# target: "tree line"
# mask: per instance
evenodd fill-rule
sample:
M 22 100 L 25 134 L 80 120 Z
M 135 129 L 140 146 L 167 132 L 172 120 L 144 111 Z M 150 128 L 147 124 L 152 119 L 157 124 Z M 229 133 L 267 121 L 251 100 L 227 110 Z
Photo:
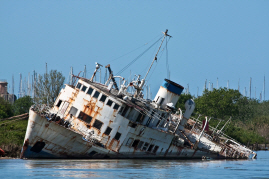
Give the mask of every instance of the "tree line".
M 195 102 L 195 109 L 193 117 L 197 118 L 199 114 L 206 116 L 212 117 L 209 123 L 212 127 L 218 127 L 220 130 L 231 116 L 232 121 L 225 126 L 223 132 L 240 142 L 246 145 L 248 144 L 261 143 L 268 143 L 269 139 L 269 101 L 260 101 L 255 99 L 251 99 L 242 95 L 238 90 L 223 88 L 218 89 L 214 89 L 210 91 L 206 89 L 201 96 L 196 98 L 189 94 L 182 94 L 179 100 L 176 105 L 177 108 L 185 109 L 184 102 L 188 99 L 192 98 Z
M 191 98 L 194 99 L 196 105 L 193 117 L 197 118 L 199 114 L 206 116 L 212 117 L 209 123 L 212 127 L 218 127 L 218 130 L 222 128 L 230 117 L 232 117 L 231 122 L 225 127 L 223 132 L 240 142 L 245 144 L 262 143 L 268 143 L 269 139 L 269 101 L 265 101 L 261 102 L 255 99 L 251 99 L 242 95 L 238 90 L 223 88 L 215 89 L 211 91 L 206 89 L 201 96 L 196 98 L 189 94 L 182 94 L 177 103 L 175 108 L 185 109 L 184 105 L 187 100 Z M 65 78 L 62 73 L 52 69 L 50 72 L 39 76 L 35 86 L 35 94 L 34 98 L 27 96 L 20 98 L 11 104 L 0 97 L 0 119 L 6 118 L 25 113 L 28 113 L 30 106 L 34 104 L 47 104 L 52 106 L 64 84 Z

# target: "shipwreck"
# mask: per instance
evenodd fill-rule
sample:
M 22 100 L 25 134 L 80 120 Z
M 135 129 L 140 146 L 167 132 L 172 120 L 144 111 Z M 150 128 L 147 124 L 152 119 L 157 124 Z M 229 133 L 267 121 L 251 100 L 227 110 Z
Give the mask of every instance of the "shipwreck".
M 151 64 L 147 73 L 142 80 L 140 75 L 134 80 L 127 84 L 124 78 L 120 76 L 114 76 L 109 64 L 106 67 L 110 73 L 109 79 L 104 84 L 96 82 L 93 79 L 101 65 L 97 63 L 95 71 L 90 79 L 74 76 L 74 83 L 71 85 L 65 85 L 58 96 L 52 108 L 50 108 L 45 105 L 35 105 L 30 108 L 28 124 L 24 142 L 21 154 L 21 158 L 27 159 L 46 158 L 53 158 L 62 159 L 66 158 L 87 159 L 95 158 L 100 159 L 105 158 L 124 159 L 128 158 L 181 159 L 201 159 L 205 158 L 216 159 L 241 159 L 256 158 L 256 153 L 236 141 L 223 133 L 222 131 L 208 125 L 209 118 L 205 117 L 204 124 L 199 118 L 195 119 L 191 116 L 195 107 L 195 102 L 191 99 L 186 101 L 184 114 L 182 109 L 175 109 L 175 106 L 184 88 L 184 87 L 168 79 L 163 80 L 158 92 L 153 100 L 148 99 L 144 99 L 142 91 L 146 80 L 147 75 L 157 57 L 159 51 L 165 38 L 169 37 L 167 29 L 163 37 L 159 48 Z M 123 83 L 118 85 L 115 78 L 121 78 Z M 134 89 L 133 93 L 128 92 L 128 88 Z

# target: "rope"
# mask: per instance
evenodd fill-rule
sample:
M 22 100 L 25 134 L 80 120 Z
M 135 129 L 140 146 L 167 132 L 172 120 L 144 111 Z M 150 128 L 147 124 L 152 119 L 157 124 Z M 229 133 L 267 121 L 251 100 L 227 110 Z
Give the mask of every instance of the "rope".
M 113 61 L 115 61 L 133 52 L 143 47 L 144 46 L 148 45 L 148 43 L 149 43 L 155 39 L 161 35 L 159 35 L 153 38 L 153 39 L 142 45 L 133 50 L 131 50 L 131 51 L 126 53 L 126 54 L 120 56 L 108 62 L 109 63 Z
M 162 37 L 160 38 L 149 47 L 137 57 L 133 60 L 127 65 L 118 72 L 115 74 L 118 75 L 120 74 L 124 71 L 135 62 L 142 56 L 150 49 L 157 43 L 161 40 Z
M 167 45 L 170 40 L 171 37 L 169 37 L 168 42 L 166 37 L 166 56 L 167 57 L 166 60 L 167 76 L 168 79 L 169 77 L 169 71 L 168 56 L 168 52 Z M 150 76 L 149 76 L 147 81 L 146 83 L 147 85 L 147 83 L 151 77 L 155 70 L 157 66 L 157 65 L 156 65 L 150 74 Z M 161 59 L 163 54 L 164 48 L 163 48 L 161 52 L 159 60 L 160 59 Z M 158 60 L 157 63 L 158 64 Z

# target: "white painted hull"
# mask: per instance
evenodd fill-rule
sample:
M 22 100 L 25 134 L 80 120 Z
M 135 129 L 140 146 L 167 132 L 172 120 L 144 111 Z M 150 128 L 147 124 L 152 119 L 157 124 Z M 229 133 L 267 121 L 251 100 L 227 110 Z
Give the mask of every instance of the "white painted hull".
M 90 158 L 157 158 L 177 159 L 184 158 L 194 159 L 196 158 L 200 159 L 205 157 L 215 159 L 220 158 L 224 158 L 216 153 L 212 153 L 208 151 L 195 150 L 190 148 L 177 147 L 171 144 L 168 150 L 155 153 L 155 154 L 143 151 L 133 151 L 129 149 L 132 147 L 121 146 L 118 153 L 107 148 L 96 145 L 85 140 L 81 134 L 63 126 L 51 121 L 49 122 L 47 118 L 41 116 L 34 111 L 30 110 L 29 118 L 26 135 L 25 136 L 25 143 L 23 147 L 22 154 L 21 158 L 81 158 L 85 159 Z

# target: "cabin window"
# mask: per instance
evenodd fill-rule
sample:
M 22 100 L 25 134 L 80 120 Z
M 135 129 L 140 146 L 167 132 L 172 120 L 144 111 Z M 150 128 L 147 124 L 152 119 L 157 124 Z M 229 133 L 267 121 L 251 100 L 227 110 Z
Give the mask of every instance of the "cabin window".
M 133 127 L 131 128 L 136 128 L 137 124 L 130 121 L 129 122 L 128 126 Z
M 154 117 L 155 111 L 153 110 L 150 117 L 147 122 L 146 125 L 147 126 L 149 126 L 150 123 L 153 117 Z
M 143 122 L 143 120 L 145 116 L 145 114 L 141 112 L 140 112 L 136 120 L 136 122 L 140 122 L 139 123 Z
M 119 111 L 119 113 L 122 113 L 123 109 L 123 107 L 121 107 Z
M 88 123 L 90 123 L 92 121 L 92 117 L 82 112 L 81 111 L 78 117 L 80 119 Z
M 114 107 L 112 108 L 116 110 L 119 108 L 119 105 L 115 103 Z
M 146 142 L 143 147 L 142 150 L 147 150 L 147 149 L 149 145 L 150 144 Z
M 93 96 L 93 97 L 98 99 L 98 97 L 100 93 L 101 92 L 95 91 L 94 95 Z
M 161 118 L 161 119 L 165 118 L 165 114 L 167 113 L 162 113 Z
M 152 118 L 150 117 L 147 122 L 146 125 L 147 126 L 149 126 L 150 122 L 151 122 Z
M 159 105 L 160 104 L 161 106 L 165 98 L 161 98 L 160 101 Z
M 104 134 L 109 135 L 111 133 L 112 129 L 113 128 L 107 127 L 106 132 L 105 130 Z
M 81 91 L 85 92 L 87 88 L 86 86 L 83 86 L 81 90 Z
M 102 97 L 101 95 L 100 101 L 105 102 L 105 101 L 107 97 L 106 95 L 102 94 Z
M 144 142 L 142 141 L 141 140 L 138 144 L 137 148 L 140 149 L 141 149 L 142 145 L 143 147 Z
M 93 125 L 93 127 L 94 127 L 99 130 L 100 130 L 103 124 L 102 122 L 96 119 Z
M 76 88 L 80 89 L 81 85 L 81 83 L 78 83 L 76 87 Z
M 156 127 L 159 125 L 161 120 L 158 120 L 157 125 L 156 123 Z
M 135 140 L 132 145 L 132 147 L 137 148 L 138 145 L 140 140 Z
M 150 152 L 151 152 L 154 146 L 155 145 L 150 145 L 147 151 Z
M 106 104 L 109 106 L 111 106 L 113 102 L 114 101 L 108 100 Z
M 121 133 L 117 132 L 114 138 L 114 139 L 119 140 L 121 136 Z
M 87 92 L 87 94 L 91 95 L 93 91 L 93 88 L 90 87 Z
M 127 142 L 126 141 L 126 146 L 130 146 L 133 142 L 134 139 L 133 138 L 129 138 Z
M 153 150 L 153 153 L 156 153 L 159 147 L 160 146 L 155 146 Z
M 57 107 L 61 107 L 60 106 L 62 102 L 62 100 L 59 100 L 57 104 L 56 105 Z
M 123 115 L 124 117 L 127 112 L 129 108 L 130 107 L 126 106 L 123 111 L 122 113 L 122 117 Z
M 139 113 L 138 118 L 137 116 L 136 122 L 142 122 L 140 120 L 142 116 L 142 113 Z
M 71 115 L 76 116 L 77 111 L 79 110 L 73 106 L 72 106 L 69 112 L 69 114 L 73 114 Z
M 167 113 L 162 113 L 160 118 L 156 125 L 157 127 L 160 123 L 162 119 L 163 120 L 165 118 L 165 114 Z

